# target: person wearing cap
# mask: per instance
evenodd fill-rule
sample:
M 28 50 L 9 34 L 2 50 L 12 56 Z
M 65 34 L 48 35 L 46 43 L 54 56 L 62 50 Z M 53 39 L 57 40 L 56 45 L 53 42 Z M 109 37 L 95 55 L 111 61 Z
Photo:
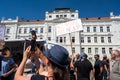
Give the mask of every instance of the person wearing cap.
M 8 47 L 4 47 L 2 51 L 2 55 L 4 55 L 4 59 L 2 60 L 1 73 L 1 80 L 13 80 L 14 73 L 16 70 L 16 66 L 14 61 L 12 57 L 12 55 L 9 48 Z
M 68 75 L 67 69 L 68 63 L 68 55 L 69 55 L 67 50 L 63 47 L 59 45 L 55 44 L 51 44 L 47 43 L 48 44 L 44 44 L 44 48 L 42 52 L 37 46 L 35 54 L 36 53 L 37 53 L 39 57 L 43 62 L 45 65 L 46 69 L 45 71 L 41 68 L 43 68 L 41 64 L 40 66 L 40 70 L 38 75 L 34 75 L 30 77 L 26 76 L 23 76 L 23 72 L 25 65 L 26 62 L 30 53 L 31 46 L 27 47 L 27 48 L 24 53 L 22 62 L 21 62 L 20 66 L 19 66 L 14 78 L 14 80 L 69 80 Z
M 110 80 L 120 80 L 120 51 L 118 50 L 113 50 L 109 53 L 111 54 L 111 57 L 114 61 L 114 63 L 110 65 L 112 65 L 110 72 Z
M 72 59 L 71 61 L 71 67 L 76 68 L 77 68 L 77 80 L 89 80 L 93 80 L 93 67 L 91 63 L 87 58 L 87 54 L 83 53 L 82 54 L 81 52 L 79 61 L 76 61 L 74 64 Z M 91 75 L 91 79 L 90 78 Z

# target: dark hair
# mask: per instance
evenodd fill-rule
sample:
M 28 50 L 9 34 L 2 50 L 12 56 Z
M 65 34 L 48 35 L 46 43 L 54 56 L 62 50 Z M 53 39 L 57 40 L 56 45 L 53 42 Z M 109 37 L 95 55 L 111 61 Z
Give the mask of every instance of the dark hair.
M 99 54 L 95 54 L 95 56 L 99 57 Z
M 19 63 L 19 65 L 22 60 L 23 55 L 20 53 L 15 53 L 14 55 L 13 53 L 13 58 L 15 62 L 15 63 Z
M 103 56 L 103 60 L 107 60 L 107 56 Z
M 10 50 L 9 51 L 11 50 L 7 47 L 4 47 L 2 51 L 3 55 L 6 51 Z
M 69 77 L 68 71 L 67 68 L 62 68 L 57 65 L 54 63 L 50 61 L 52 65 L 53 71 L 53 76 L 55 80 L 70 80 Z

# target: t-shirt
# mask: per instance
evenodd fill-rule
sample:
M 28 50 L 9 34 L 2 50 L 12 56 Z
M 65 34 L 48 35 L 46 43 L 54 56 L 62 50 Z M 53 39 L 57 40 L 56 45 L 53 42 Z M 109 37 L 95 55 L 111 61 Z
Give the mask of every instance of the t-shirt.
M 90 79 L 90 71 L 93 70 L 93 67 L 91 63 L 88 59 L 83 60 L 85 61 L 80 61 L 80 60 L 75 62 L 74 66 L 77 68 L 77 73 L 78 79 L 81 78 L 86 78 Z
M 100 67 L 103 67 L 103 64 L 101 60 L 97 60 L 95 63 L 94 67 L 95 71 L 95 75 L 99 75 L 100 71 Z
M 2 60 L 2 61 L 1 74 L 3 74 L 9 72 L 10 69 L 12 64 L 14 64 L 14 62 L 13 58 L 10 58 L 10 59 L 6 61 Z
M 31 80 L 45 80 L 45 76 L 41 75 L 33 75 L 31 78 Z
M 107 61 L 103 61 L 103 66 L 106 65 L 107 69 L 109 68 L 109 65 Z M 103 67 L 103 71 L 104 69 L 105 71 L 105 67 Z
M 110 72 L 110 80 L 120 80 L 120 60 L 116 60 L 112 65 L 112 68 Z

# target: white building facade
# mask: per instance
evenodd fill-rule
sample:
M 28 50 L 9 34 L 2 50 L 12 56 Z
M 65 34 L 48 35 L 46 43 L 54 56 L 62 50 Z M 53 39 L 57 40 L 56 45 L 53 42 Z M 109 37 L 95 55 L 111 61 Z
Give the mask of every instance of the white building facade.
M 46 40 L 46 39 L 53 42 L 57 42 L 59 44 L 63 46 L 68 50 L 70 54 L 75 53 L 77 53 L 84 52 L 88 54 L 89 59 L 93 59 L 94 55 L 96 54 L 100 54 L 101 59 L 102 57 L 102 55 L 107 54 L 109 57 L 109 51 L 113 49 L 120 48 L 120 16 L 114 16 L 113 13 L 110 13 L 110 17 L 106 17 L 90 18 L 81 18 L 83 27 L 83 30 L 84 31 L 71 33 L 72 47 L 72 51 L 71 48 L 70 39 L 69 34 L 62 35 L 60 36 L 56 36 L 55 27 L 53 27 L 57 24 L 63 23 L 69 21 L 77 19 L 79 19 L 78 12 L 79 14 L 78 10 L 72 10 L 69 8 L 58 8 L 53 11 L 49 12 L 47 11 L 45 16 L 45 20 L 19 20 L 19 19 L 17 16 L 15 20 L 2 18 L 1 23 L 3 23 L 6 25 L 5 40 L 25 39 L 30 39 L 31 37 L 30 31 L 33 30 L 35 30 L 37 35 L 37 40 Z M 80 50 L 81 47 L 81 52 Z

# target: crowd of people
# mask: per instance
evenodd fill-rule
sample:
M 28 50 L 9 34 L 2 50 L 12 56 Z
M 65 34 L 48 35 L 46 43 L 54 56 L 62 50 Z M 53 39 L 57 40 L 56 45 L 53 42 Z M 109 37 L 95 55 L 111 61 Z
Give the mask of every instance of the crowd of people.
M 111 59 L 110 58 L 108 59 L 107 55 L 104 55 L 102 60 L 100 60 L 100 58 L 99 54 L 94 54 L 95 62 L 92 62 L 88 59 L 86 58 L 88 57 L 86 53 L 75 54 L 69 55 L 68 51 L 63 47 L 57 44 L 51 43 L 46 42 L 44 45 L 42 50 L 38 47 L 40 46 L 36 46 L 35 51 L 31 51 L 31 46 L 28 46 L 24 52 L 22 55 L 22 53 L 18 53 L 12 54 L 9 48 L 5 46 L 1 51 L 0 49 L 0 80 L 120 80 L 120 51 L 118 50 L 114 50 L 110 51 Z

